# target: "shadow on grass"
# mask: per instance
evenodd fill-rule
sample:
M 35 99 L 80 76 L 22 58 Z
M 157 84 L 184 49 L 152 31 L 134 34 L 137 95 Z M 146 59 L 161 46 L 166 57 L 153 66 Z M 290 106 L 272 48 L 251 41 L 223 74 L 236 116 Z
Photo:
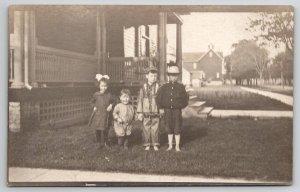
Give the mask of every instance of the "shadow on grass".
M 202 138 L 206 137 L 207 133 L 207 126 L 205 126 L 206 122 L 204 122 L 203 125 L 188 125 L 183 127 L 182 140 L 181 144 L 184 145 L 197 139 L 197 140 L 201 140 Z
M 184 119 L 183 121 L 183 125 L 181 135 L 181 145 L 183 146 L 188 143 L 193 141 L 194 140 L 200 140 L 207 135 L 208 123 L 207 121 L 202 121 L 198 119 L 194 118 L 190 118 L 188 119 Z M 138 121 L 135 121 L 133 125 L 133 129 L 132 134 L 130 138 L 130 144 L 132 147 L 135 146 L 142 146 L 143 142 L 142 123 Z M 166 146 L 168 143 L 167 134 L 165 128 L 164 121 L 162 120 L 159 128 L 160 134 L 159 139 L 161 146 Z M 109 131 L 109 135 L 111 142 L 113 145 L 117 144 L 117 139 L 115 134 L 113 130 L 113 128 L 112 127 Z
M 129 144 L 131 146 L 142 146 L 143 139 L 142 138 L 142 123 L 138 121 L 135 121 L 133 124 L 133 128 L 132 133 L 130 137 Z M 113 127 L 110 127 L 108 135 L 111 145 L 117 145 L 117 137 L 114 131 Z
M 200 140 L 207 135 L 207 130 L 208 128 L 207 121 L 203 121 L 195 118 L 190 118 L 186 119 L 183 119 L 183 123 L 181 135 L 181 146 L 183 146 L 188 143 L 193 141 L 194 140 Z M 162 146 L 167 145 L 168 143 L 167 134 L 166 132 L 162 121 L 160 137 L 160 142 Z

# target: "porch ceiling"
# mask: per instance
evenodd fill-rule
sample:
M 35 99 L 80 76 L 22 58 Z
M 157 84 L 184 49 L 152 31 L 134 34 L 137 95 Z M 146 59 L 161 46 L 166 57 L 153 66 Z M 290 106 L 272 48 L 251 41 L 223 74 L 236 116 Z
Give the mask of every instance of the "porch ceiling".
M 10 21 L 9 26 L 10 33 L 13 33 L 13 16 L 14 10 L 35 10 L 36 35 L 39 45 L 61 49 L 93 55 L 96 50 L 96 46 L 95 42 L 96 40 L 97 10 L 106 12 L 106 26 L 109 28 L 124 26 L 128 27 L 142 25 L 157 25 L 159 22 L 159 12 L 167 12 L 169 16 L 167 20 L 168 24 L 174 24 L 181 21 L 178 12 L 176 15 L 171 9 L 165 10 L 168 7 L 162 6 L 141 6 L 143 5 L 114 6 L 102 5 L 104 6 L 82 5 L 37 5 L 27 6 L 13 6 L 9 8 L 10 16 Z
M 121 7 L 105 8 L 107 22 L 110 23 L 118 24 L 126 26 L 145 25 L 157 25 L 159 22 L 159 12 L 161 12 L 161 10 L 151 6 L 142 6 L 144 7 L 136 6 L 129 6 L 127 7 Z M 172 12 L 168 12 L 168 16 L 167 21 L 168 24 L 174 24 L 182 22 L 176 17 L 181 14 L 177 14 L 177 16 Z
M 174 24 L 182 21 L 176 16 L 183 15 L 190 14 L 185 6 L 183 6 L 181 11 L 178 7 L 169 6 L 153 5 L 104 5 L 100 6 L 92 5 L 37 5 L 35 6 L 21 6 L 11 7 L 10 11 L 17 10 L 27 9 L 31 9 L 36 10 L 39 16 L 46 17 L 50 20 L 56 17 L 60 17 L 62 21 L 69 24 L 76 23 L 74 24 L 82 23 L 86 24 L 93 23 L 94 25 L 96 18 L 96 13 L 97 9 L 105 11 L 107 16 L 107 23 L 112 22 L 117 24 L 130 25 L 155 25 L 159 23 L 159 12 L 168 12 L 168 18 L 167 20 L 168 24 Z M 176 12 L 176 14 L 173 13 Z

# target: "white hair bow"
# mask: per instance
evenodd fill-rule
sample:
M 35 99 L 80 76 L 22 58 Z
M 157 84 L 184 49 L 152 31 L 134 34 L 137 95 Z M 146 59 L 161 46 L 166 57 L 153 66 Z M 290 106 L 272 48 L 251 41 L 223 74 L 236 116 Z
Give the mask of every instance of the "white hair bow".
M 94 77 L 98 80 L 96 81 L 100 81 L 103 77 L 104 78 L 108 80 L 111 78 L 107 75 L 96 74 L 96 77 Z

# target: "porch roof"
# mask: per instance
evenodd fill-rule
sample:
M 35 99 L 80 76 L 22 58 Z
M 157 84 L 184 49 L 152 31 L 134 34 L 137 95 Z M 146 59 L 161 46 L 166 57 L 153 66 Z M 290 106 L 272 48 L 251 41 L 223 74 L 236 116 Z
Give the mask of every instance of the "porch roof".
M 69 15 L 69 24 L 73 21 L 77 23 L 91 23 L 94 19 L 97 10 L 102 10 L 106 12 L 110 21 L 117 22 L 118 24 L 129 25 L 151 25 L 158 24 L 159 20 L 157 16 L 160 12 L 168 12 L 168 24 L 182 23 L 182 18 L 181 20 L 180 15 L 186 15 L 190 13 L 186 11 L 181 11 L 177 12 L 178 9 L 173 9 L 167 6 L 149 5 L 33 5 L 35 6 L 27 5 L 23 6 L 12 6 L 9 10 L 24 10 L 26 9 L 35 10 L 40 13 L 42 13 L 51 18 L 51 15 L 60 15 L 65 14 Z
M 162 9 L 156 8 L 158 7 L 148 6 L 116 6 L 114 7 L 107 7 L 101 8 L 106 12 L 107 18 L 107 22 L 111 22 L 117 24 L 121 24 L 126 26 L 143 25 L 157 25 L 159 22 L 159 18 L 158 16 L 160 12 L 163 12 Z M 167 12 L 168 14 L 167 23 L 170 24 L 183 23 L 182 18 L 181 20 L 180 15 L 185 14 L 189 14 L 187 13 Z

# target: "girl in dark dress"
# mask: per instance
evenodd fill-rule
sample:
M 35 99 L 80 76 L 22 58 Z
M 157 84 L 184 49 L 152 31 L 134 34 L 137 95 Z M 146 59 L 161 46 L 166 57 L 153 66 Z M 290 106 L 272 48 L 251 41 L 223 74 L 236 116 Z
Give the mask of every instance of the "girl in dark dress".
M 90 124 L 90 126 L 96 130 L 96 138 L 99 143 L 100 143 L 100 147 L 109 147 L 107 141 L 108 143 L 109 117 L 110 111 L 112 111 L 112 106 L 114 101 L 113 96 L 109 93 L 107 91 L 108 85 L 108 81 L 109 77 L 106 75 L 103 76 L 97 73 L 96 78 L 99 84 L 99 91 L 93 94 L 93 98 L 92 98 L 91 102 L 93 106 L 94 114 Z

